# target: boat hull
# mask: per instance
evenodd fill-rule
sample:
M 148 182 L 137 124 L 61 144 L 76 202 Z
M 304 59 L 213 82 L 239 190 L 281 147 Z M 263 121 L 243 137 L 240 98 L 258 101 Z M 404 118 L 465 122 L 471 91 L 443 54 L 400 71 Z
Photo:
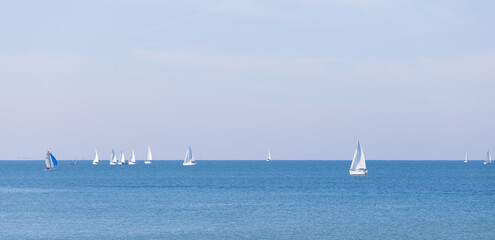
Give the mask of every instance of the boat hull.
M 128 165 L 135 165 L 137 163 L 133 162 L 129 162 Z
M 151 164 L 151 162 L 147 161 L 143 162 L 146 164 Z
M 354 171 L 349 171 L 349 174 L 352 175 L 365 175 L 367 174 L 367 170 L 356 170 Z
M 183 163 L 183 166 L 194 166 L 197 164 L 194 162 L 191 162 L 187 163 Z

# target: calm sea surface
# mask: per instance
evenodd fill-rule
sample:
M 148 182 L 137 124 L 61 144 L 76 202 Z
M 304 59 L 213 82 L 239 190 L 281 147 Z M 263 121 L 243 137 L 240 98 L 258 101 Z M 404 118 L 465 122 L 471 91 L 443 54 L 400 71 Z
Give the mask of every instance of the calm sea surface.
M 0 161 L 0 239 L 252 239 L 495 239 L 495 164 L 485 166 L 479 161 L 464 163 L 460 161 L 368 161 L 369 176 L 348 176 L 349 161 L 199 161 L 196 167 L 182 167 L 180 161 L 156 161 L 151 165 L 144 165 L 142 161 L 133 166 L 110 166 L 106 160 L 95 166 L 89 161 L 80 161 L 78 166 L 61 160 L 55 170 L 44 170 L 44 161 Z

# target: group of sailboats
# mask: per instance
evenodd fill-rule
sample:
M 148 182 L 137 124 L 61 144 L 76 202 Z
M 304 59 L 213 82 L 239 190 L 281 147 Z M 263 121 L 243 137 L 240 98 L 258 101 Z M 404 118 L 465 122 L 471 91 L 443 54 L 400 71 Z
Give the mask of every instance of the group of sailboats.
M 486 154 L 485 160 L 484 162 L 485 166 L 486 164 L 490 164 L 492 163 L 492 159 L 490 151 L 488 150 Z M 468 154 L 466 151 L 464 162 L 467 163 L 468 161 Z
M 118 160 L 114 149 L 112 149 L 112 153 L 110 159 L 110 165 L 135 165 L 136 163 L 136 158 L 133 150 L 131 150 L 131 156 L 128 162 L 126 162 L 125 157 L 123 151 L 121 151 L 120 156 Z M 187 150 L 185 158 L 183 164 L 183 166 L 192 166 L 196 165 L 195 158 L 192 152 L 192 150 L 190 146 L 189 146 Z M 150 146 L 148 146 L 147 153 L 147 157 L 145 161 L 143 162 L 146 164 L 151 164 L 152 162 L 152 155 L 151 151 Z M 99 163 L 99 159 L 97 150 L 95 150 L 95 155 L 94 159 L 92 163 L 94 165 L 98 165 Z
M 112 165 L 135 165 L 136 163 L 136 159 L 135 154 L 133 150 L 131 150 L 131 156 L 128 162 L 126 162 L 124 154 L 122 150 L 121 152 L 118 159 L 114 149 L 112 149 L 112 152 L 110 158 L 109 164 Z M 151 164 L 152 162 L 152 156 L 150 147 L 148 146 L 147 160 L 146 158 L 145 163 L 146 164 Z M 98 165 L 99 163 L 99 158 L 97 150 L 95 148 L 95 156 L 92 162 L 93 165 Z

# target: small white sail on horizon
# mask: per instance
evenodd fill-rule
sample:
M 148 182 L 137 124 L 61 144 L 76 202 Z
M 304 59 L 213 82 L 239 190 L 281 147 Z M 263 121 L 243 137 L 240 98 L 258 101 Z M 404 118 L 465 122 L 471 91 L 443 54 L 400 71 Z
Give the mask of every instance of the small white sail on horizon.
M 467 163 L 468 161 L 468 154 L 466 151 L 465 158 L 464 162 Z
M 356 148 L 349 172 L 350 175 L 365 175 L 369 172 L 368 171 L 366 168 L 365 157 L 363 152 L 359 140 Z
M 272 157 L 271 156 L 271 152 L 269 151 L 268 153 L 267 160 L 265 161 L 269 162 L 270 161 Z
M 195 159 L 190 146 L 189 146 L 187 150 L 185 158 L 183 164 L 183 166 L 192 166 L 196 165 Z
M 97 150 L 95 148 L 95 155 L 94 159 L 92 163 L 94 165 L 98 165 L 99 161 Z
M 119 158 L 118 165 L 125 165 L 126 163 L 124 154 L 122 150 L 121 149 L 121 153 Z
M 132 165 L 136 164 L 136 160 L 135 155 L 133 150 L 131 150 L 131 157 L 128 164 L 131 165 Z
M 484 164 L 491 164 L 492 162 L 492 160 L 491 155 L 489 150 L 488 149 L 486 156 Z
M 149 144 L 148 146 L 147 154 L 147 158 L 144 163 L 147 164 L 151 164 L 152 162 L 152 155 Z
M 112 153 L 110 159 L 110 165 L 116 165 L 117 163 L 117 159 L 114 149 L 112 149 Z

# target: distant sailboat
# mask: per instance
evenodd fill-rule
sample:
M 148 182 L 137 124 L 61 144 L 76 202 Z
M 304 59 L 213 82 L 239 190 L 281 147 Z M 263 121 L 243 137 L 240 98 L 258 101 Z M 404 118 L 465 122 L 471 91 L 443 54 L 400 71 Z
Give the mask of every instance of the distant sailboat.
M 125 165 L 127 164 L 125 160 L 125 157 L 123 152 L 122 150 L 119 158 L 118 165 Z
M 486 157 L 484 164 L 491 164 L 492 163 L 492 159 L 491 156 L 490 151 L 488 151 Z
M 266 160 L 268 163 L 271 159 L 271 154 L 269 150 L 268 155 Z
M 46 156 L 45 163 L 46 169 L 52 169 L 57 165 L 57 161 L 55 157 L 54 157 L 50 151 L 47 151 Z
M 95 148 L 95 155 L 94 159 L 92 163 L 94 165 L 98 165 L 99 164 L 99 160 L 97 151 Z
M 147 158 L 144 163 L 147 164 L 151 164 L 152 162 L 152 154 L 150 148 L 150 147 L 148 144 Z
M 464 162 L 467 163 L 468 161 L 468 153 L 466 152 L 465 158 Z
M 131 150 L 131 157 L 128 164 L 130 165 L 134 165 L 136 164 L 136 160 L 135 155 L 133 150 Z
M 196 165 L 194 156 L 192 152 L 190 145 L 187 151 L 183 164 L 183 166 L 192 166 Z
M 368 171 L 366 168 L 365 157 L 363 152 L 359 141 L 358 141 L 356 150 L 355 151 L 352 163 L 351 162 L 351 166 L 349 170 L 349 174 L 352 175 L 365 175 L 369 172 Z
M 110 165 L 116 165 L 117 163 L 117 159 L 114 149 L 112 149 L 112 154 L 110 160 Z

